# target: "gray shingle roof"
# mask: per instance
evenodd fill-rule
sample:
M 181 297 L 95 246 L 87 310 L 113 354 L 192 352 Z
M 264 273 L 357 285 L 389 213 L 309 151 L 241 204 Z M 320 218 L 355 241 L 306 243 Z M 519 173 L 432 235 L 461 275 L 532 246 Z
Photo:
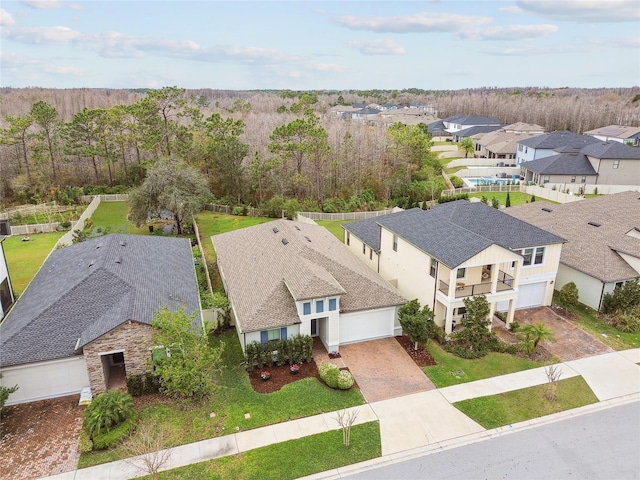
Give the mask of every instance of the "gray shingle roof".
M 449 267 L 454 268 L 491 245 L 495 244 L 511 250 L 564 242 L 562 238 L 525 222 L 516 219 L 482 203 L 472 203 L 462 200 L 439 205 L 426 211 L 417 208 L 406 211 L 343 225 L 346 229 L 366 242 L 374 239 L 371 226 L 357 224 L 374 221 Z M 364 233 L 367 238 L 361 238 L 356 232 Z
M 241 332 L 251 332 L 300 323 L 294 301 L 329 296 L 340 296 L 340 307 L 342 312 L 359 311 L 403 304 L 407 301 L 392 287 L 364 264 L 337 239 L 323 227 L 284 220 L 278 220 L 214 236 L 212 240 L 216 251 L 218 265 L 225 282 L 225 287 L 236 314 L 236 322 Z
M 578 151 L 582 149 L 585 146 L 592 143 L 600 143 L 601 141 L 588 135 L 582 135 L 567 131 L 555 131 L 521 141 L 520 144 L 529 147 L 539 149 L 554 149 L 560 147 L 572 147 L 573 150 Z
M 601 159 L 640 159 L 640 148 L 636 147 L 632 147 L 615 141 L 594 143 L 583 148 L 581 152 L 586 155 Z
M 5 366 L 62 358 L 82 353 L 74 349 L 79 339 L 80 348 L 128 320 L 151 324 L 155 312 L 165 305 L 173 310 L 183 307 L 188 314 L 200 311 L 199 296 L 189 239 L 113 234 L 53 251 L 0 327 L 0 365 Z
M 474 126 L 455 132 L 454 135 L 460 137 L 470 137 L 477 134 L 494 132 L 494 131 L 498 130 L 503 127 L 499 125 L 484 125 Z
M 539 174 L 556 175 L 597 175 L 590 162 L 584 154 L 575 152 L 553 155 L 522 163 L 521 167 Z
M 617 282 L 636 278 L 640 275 L 617 252 L 640 259 L 640 239 L 627 234 L 635 229 L 640 235 L 640 192 L 624 192 L 590 199 L 551 206 L 547 205 L 549 211 L 543 211 L 540 204 L 532 203 L 506 209 L 508 214 L 536 225 L 567 239 L 561 254 L 560 263 L 605 282 Z M 588 221 L 598 223 L 599 227 L 589 225 Z
M 500 120 L 496 117 L 489 117 L 470 115 L 456 114 L 452 116 L 444 119 L 444 121 L 457 124 L 464 125 L 500 125 Z

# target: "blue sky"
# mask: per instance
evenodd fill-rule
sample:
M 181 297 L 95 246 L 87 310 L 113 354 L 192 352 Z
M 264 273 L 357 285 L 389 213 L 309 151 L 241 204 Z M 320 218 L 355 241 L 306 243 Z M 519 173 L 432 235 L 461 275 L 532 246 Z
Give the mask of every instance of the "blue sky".
M 156 88 L 171 85 L 186 88 L 245 89 L 454 89 L 492 86 L 601 87 L 628 87 L 640 85 L 640 0 L 400 1 L 129 1 L 3 0 L 0 4 L 0 86 L 67 88 L 77 87 Z

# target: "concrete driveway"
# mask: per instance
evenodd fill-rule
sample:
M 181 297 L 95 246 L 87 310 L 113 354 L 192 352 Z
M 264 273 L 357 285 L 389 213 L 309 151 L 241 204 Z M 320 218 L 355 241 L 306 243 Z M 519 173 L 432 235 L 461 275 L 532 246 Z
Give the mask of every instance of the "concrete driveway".
M 340 346 L 340 353 L 343 361 L 353 375 L 366 401 L 370 403 L 396 397 L 435 389 L 434 385 L 394 338 L 387 338 L 376 340 Z
M 594 338 L 569 321 L 557 314 L 550 307 L 539 307 L 537 308 L 516 311 L 514 320 L 522 324 L 531 324 L 542 323 L 548 328 L 552 330 L 556 339 L 556 343 L 545 342 L 544 346 L 550 353 L 554 355 L 562 361 L 567 361 L 579 359 L 607 353 L 614 352 L 611 348 L 602 342 Z

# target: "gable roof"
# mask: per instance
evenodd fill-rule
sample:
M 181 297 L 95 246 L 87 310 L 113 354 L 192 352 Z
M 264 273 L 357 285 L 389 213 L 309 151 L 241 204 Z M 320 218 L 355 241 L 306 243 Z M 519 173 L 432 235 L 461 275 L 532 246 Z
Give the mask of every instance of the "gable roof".
M 520 167 L 539 174 L 552 175 L 597 175 L 597 173 L 588 159 L 583 153 L 573 152 L 569 152 L 545 157 L 527 162 L 523 162 Z
M 494 244 L 512 250 L 535 246 L 562 243 L 564 239 L 528 223 L 516 219 L 492 207 L 479 203 L 473 203 L 462 200 L 439 205 L 427 211 L 418 208 L 343 225 L 345 229 L 351 232 L 373 248 L 379 251 L 379 232 L 374 235 L 373 223 L 385 228 L 451 268 L 455 267 Z
M 266 223 L 218 235 L 212 237 L 219 268 L 236 315 L 236 323 L 242 333 L 263 330 L 296 324 L 300 322 L 295 302 L 321 297 L 340 296 L 340 312 L 348 312 L 379 308 L 404 304 L 406 300 L 392 287 L 356 257 L 353 253 L 325 228 L 286 220 L 277 220 Z
M 598 279 L 603 282 L 615 282 L 638 278 L 640 273 L 633 268 L 621 257 L 620 253 L 640 259 L 640 234 L 634 237 L 633 232 L 640 232 L 640 193 L 630 191 L 562 204 L 545 206 L 548 211 L 542 210 L 539 203 L 532 203 L 506 209 L 506 213 L 522 220 L 529 222 L 567 239 L 561 253 L 560 263 Z M 589 221 L 601 226 L 590 225 Z
M 164 306 L 176 310 L 182 306 L 189 315 L 200 310 L 198 289 L 189 239 L 117 234 L 111 234 L 61 249 L 52 251 L 30 284 L 0 327 L 0 365 L 4 366 L 63 358 L 81 353 L 80 348 L 129 320 L 151 324 L 155 312 Z
M 474 126 L 467 128 L 463 129 L 453 133 L 456 137 L 470 137 L 482 133 L 487 133 L 495 131 L 501 128 L 501 125 L 497 124 L 498 125 L 484 125 Z
M 616 141 L 609 141 L 605 142 L 600 142 L 591 144 L 583 148 L 581 152 L 586 155 L 600 159 L 640 159 L 640 148 L 636 147 L 632 147 Z
M 634 127 L 618 125 L 610 125 L 608 126 L 600 127 L 583 133 L 594 136 L 599 135 L 599 136 L 614 137 L 623 140 L 632 139 L 636 138 L 640 136 L 640 127 Z
M 523 140 L 519 143 L 525 146 L 538 149 L 555 149 L 559 147 L 571 147 L 573 150 L 578 151 L 588 144 L 601 142 L 601 141 L 588 135 L 582 135 L 567 131 L 556 131 Z
M 488 117 L 472 115 L 456 114 L 455 115 L 445 118 L 444 122 L 473 126 L 474 125 L 500 125 L 500 120 L 496 117 Z

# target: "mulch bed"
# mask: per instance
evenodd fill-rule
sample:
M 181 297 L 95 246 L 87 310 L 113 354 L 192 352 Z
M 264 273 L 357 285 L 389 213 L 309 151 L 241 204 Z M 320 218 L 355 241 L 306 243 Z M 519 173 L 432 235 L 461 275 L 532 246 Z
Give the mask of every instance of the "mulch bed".
M 289 365 L 267 367 L 263 369 L 269 371 L 272 377 L 268 380 L 262 380 L 260 373 L 262 369 L 256 369 L 249 372 L 249 376 L 253 389 L 259 393 L 272 393 L 279 390 L 285 385 L 305 378 L 314 377 L 320 379 L 317 366 L 315 362 L 311 361 L 312 362 L 300 364 L 300 369 L 297 375 L 293 375 L 289 369 Z
M 419 346 L 418 350 L 414 350 L 414 343 L 410 340 L 408 336 L 404 335 L 402 336 L 397 336 L 395 337 L 399 344 L 404 348 L 407 353 L 414 361 L 418 367 L 423 367 L 437 365 L 437 363 L 430 353 L 423 346 Z

